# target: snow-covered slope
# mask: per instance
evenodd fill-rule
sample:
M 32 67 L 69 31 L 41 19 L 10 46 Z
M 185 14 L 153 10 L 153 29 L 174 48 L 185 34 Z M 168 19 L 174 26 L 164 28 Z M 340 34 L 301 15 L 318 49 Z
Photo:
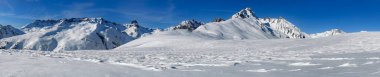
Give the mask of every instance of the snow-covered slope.
M 309 36 L 312 38 L 328 37 L 331 36 L 339 35 L 347 33 L 343 31 L 338 29 L 333 29 L 331 30 L 320 33 L 312 34 Z
M 188 20 L 182 21 L 179 25 L 172 27 L 171 27 L 166 30 L 176 30 L 181 29 L 185 30 L 192 31 L 199 27 L 199 26 L 204 24 L 204 23 L 197 21 L 193 19 L 194 20 Z
M 285 19 L 281 17 L 279 18 L 265 18 L 261 19 L 260 17 L 260 21 L 262 24 L 270 26 L 270 28 L 274 30 L 278 35 L 278 37 L 283 38 L 306 38 L 308 35 L 307 34 L 303 32 L 298 28 L 290 22 Z
M 154 31 L 154 29 L 152 29 L 140 26 L 136 20 L 134 20 L 129 24 L 124 25 L 128 28 L 124 31 L 128 34 L 128 35 L 134 37 L 134 38 L 138 38 L 142 36 L 147 33 L 150 33 Z
M 201 34 L 219 39 L 236 39 L 234 40 L 243 39 L 268 39 L 277 38 L 272 29 L 267 26 L 261 25 L 259 21 L 255 18 L 253 17 L 249 17 L 251 18 L 243 18 L 245 19 L 239 18 L 235 18 L 231 19 L 221 22 L 214 22 L 203 25 L 199 27 L 195 30 L 192 32 L 196 33 Z
M 225 21 L 217 22 L 213 22 L 202 25 L 195 30 L 194 29 L 194 33 L 197 33 L 216 38 L 221 39 L 267 39 L 278 38 L 276 33 L 268 25 L 264 25 L 259 21 L 250 8 L 246 8 L 235 14 L 229 19 Z
M 33 23 L 29 24 L 22 28 L 24 30 L 28 33 L 23 35 L 2 39 L 0 41 L 0 48 L 5 49 L 17 49 L 40 50 L 51 51 L 72 50 L 92 50 L 107 49 L 111 49 L 119 46 L 133 39 L 134 38 L 129 36 L 123 32 L 126 28 L 126 27 L 120 24 L 116 24 L 116 23 L 105 20 L 102 18 L 70 18 L 72 19 L 49 20 L 37 20 Z
M 250 8 L 245 8 L 232 16 L 230 19 L 226 20 L 219 19 L 215 22 L 211 22 L 200 26 L 193 31 L 193 33 L 203 35 L 206 37 L 212 37 L 218 39 L 236 39 L 234 40 L 241 39 L 265 39 L 286 38 L 305 38 L 309 35 L 302 31 L 294 25 L 285 19 L 283 18 L 258 18 Z
M 351 33 L 335 36 L 323 38 L 309 39 L 275 39 L 253 40 L 199 40 L 199 38 L 172 38 L 172 36 L 160 37 L 155 40 L 153 38 L 145 38 L 145 42 L 141 41 L 131 41 L 135 44 L 120 50 L 90 51 L 63 52 L 55 53 L 21 50 L 0 50 L 0 68 L 5 70 L 0 70 L 0 77 L 50 77 L 58 76 L 81 77 L 166 77 L 208 77 L 212 76 L 219 77 L 248 77 L 252 76 L 265 77 L 378 77 L 380 69 L 380 32 L 361 32 L 359 33 Z M 151 39 L 151 41 L 146 40 Z
M 18 35 L 25 34 L 24 32 L 20 30 L 9 25 L 1 25 L 0 23 L 0 39 L 14 36 Z

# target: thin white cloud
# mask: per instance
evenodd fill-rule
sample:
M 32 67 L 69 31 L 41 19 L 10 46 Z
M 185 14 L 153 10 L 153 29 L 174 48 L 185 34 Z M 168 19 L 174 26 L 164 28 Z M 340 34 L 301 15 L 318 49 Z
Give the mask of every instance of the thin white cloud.
M 0 13 L 0 16 L 14 16 L 16 14 L 10 13 Z

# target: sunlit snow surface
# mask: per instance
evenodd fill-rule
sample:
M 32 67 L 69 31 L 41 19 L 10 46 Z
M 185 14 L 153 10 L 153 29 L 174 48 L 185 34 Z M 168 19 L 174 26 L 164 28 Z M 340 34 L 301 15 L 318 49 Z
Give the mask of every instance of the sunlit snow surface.
M 331 37 L 312 39 L 281 39 L 259 40 L 222 40 L 198 39 L 182 36 L 147 36 L 147 38 L 138 39 L 113 50 L 105 51 L 81 51 L 59 52 L 50 52 L 19 50 L 1 50 L 0 59 L 0 76 L 3 77 L 380 77 L 380 33 L 374 32 L 363 32 L 361 33 L 352 33 Z M 179 37 L 175 39 L 167 39 L 170 37 Z

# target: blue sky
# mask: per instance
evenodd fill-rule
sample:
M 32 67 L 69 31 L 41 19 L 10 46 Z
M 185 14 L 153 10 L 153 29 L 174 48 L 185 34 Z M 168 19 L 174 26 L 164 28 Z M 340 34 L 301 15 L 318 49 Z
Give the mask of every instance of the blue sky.
M 215 18 L 220 17 L 226 19 L 230 18 L 235 13 L 244 8 L 249 7 L 253 9 L 257 16 L 262 17 L 277 17 L 281 16 L 287 19 L 307 33 L 313 33 L 320 32 L 334 28 L 342 29 L 348 32 L 355 32 L 364 30 L 369 31 L 379 31 L 380 27 L 380 0 L 0 0 L 0 24 L 8 24 L 20 27 L 37 19 L 53 19 L 77 17 L 102 17 L 108 20 L 120 23 L 128 23 L 132 20 L 137 20 L 144 26 L 154 28 L 164 28 L 175 25 L 183 20 L 194 19 L 205 22 L 208 22 Z

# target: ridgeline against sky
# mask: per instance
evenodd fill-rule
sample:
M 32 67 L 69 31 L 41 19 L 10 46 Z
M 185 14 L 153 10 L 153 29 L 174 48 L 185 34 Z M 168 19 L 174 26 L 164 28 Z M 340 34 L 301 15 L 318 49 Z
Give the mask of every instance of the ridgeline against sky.
M 243 8 L 251 7 L 257 16 L 264 17 L 283 17 L 290 21 L 308 33 L 314 33 L 324 31 L 333 28 L 339 28 L 348 32 L 352 32 L 364 30 L 373 31 L 380 29 L 379 23 L 380 17 L 380 1 L 374 0 L 270 0 L 272 1 L 264 0 L 206 0 L 134 0 L 58 0 L 0 0 L 0 24 L 8 24 L 16 27 L 20 27 L 32 22 L 33 20 L 40 19 L 53 19 L 87 17 L 103 17 L 106 19 L 120 23 L 127 23 L 133 20 L 137 20 L 144 26 L 155 28 L 166 28 L 175 25 L 181 21 L 185 20 L 194 19 L 205 22 L 210 22 L 216 18 L 222 18 L 226 19 L 236 12 Z

